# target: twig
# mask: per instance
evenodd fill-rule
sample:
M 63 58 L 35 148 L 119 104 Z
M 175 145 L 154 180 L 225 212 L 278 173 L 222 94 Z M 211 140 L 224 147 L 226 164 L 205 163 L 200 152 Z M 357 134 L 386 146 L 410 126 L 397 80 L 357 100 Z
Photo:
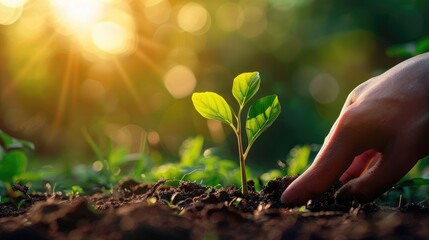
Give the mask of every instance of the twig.
M 158 180 L 146 194 L 145 199 L 149 198 L 151 195 L 155 193 L 155 192 L 160 186 L 165 184 L 165 180 L 163 179 L 159 179 L 161 180 Z
M 14 183 L 12 186 L 12 190 L 14 191 L 18 191 L 25 195 L 27 199 L 29 199 L 33 204 L 33 199 L 29 196 L 28 192 L 29 188 L 28 187 L 24 185 L 20 185 L 19 183 Z

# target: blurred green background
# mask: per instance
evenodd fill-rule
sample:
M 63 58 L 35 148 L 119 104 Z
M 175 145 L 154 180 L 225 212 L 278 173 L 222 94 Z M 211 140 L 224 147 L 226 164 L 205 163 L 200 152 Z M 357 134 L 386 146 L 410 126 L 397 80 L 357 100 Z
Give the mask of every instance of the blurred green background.
M 15 137 L 31 141 L 37 146 L 31 164 L 52 164 L 70 166 L 80 163 L 92 163 L 96 158 L 85 135 L 92 136 L 97 144 L 106 142 L 136 154 L 147 136 L 147 148 L 153 158 L 165 162 L 179 158 L 180 145 L 186 138 L 203 134 L 205 148 L 218 147 L 222 150 L 218 154 L 230 159 L 236 159 L 236 140 L 228 127 L 203 119 L 193 108 L 190 97 L 194 91 L 214 91 L 226 97 L 227 101 L 233 102 L 231 91 L 232 79 L 241 72 L 259 71 L 262 79 L 259 96 L 275 93 L 280 97 L 282 112 L 278 120 L 255 144 L 248 158 L 248 164 L 261 171 L 276 168 L 278 160 L 285 161 L 294 145 L 321 144 L 348 94 L 356 86 L 417 52 L 416 45 L 429 34 L 429 0 L 364 0 L 360 1 L 344 0 L 252 0 L 230 1 L 129 0 L 0 0 L 0 129 Z

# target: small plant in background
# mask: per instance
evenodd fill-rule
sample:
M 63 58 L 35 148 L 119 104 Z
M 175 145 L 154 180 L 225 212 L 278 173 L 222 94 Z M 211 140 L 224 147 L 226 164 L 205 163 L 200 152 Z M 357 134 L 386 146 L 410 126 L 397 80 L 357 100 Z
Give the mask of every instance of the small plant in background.
M 195 108 L 203 117 L 220 121 L 230 126 L 233 130 L 237 138 L 238 149 L 240 162 L 242 193 L 246 195 L 248 194 L 245 162 L 251 147 L 264 130 L 271 126 L 280 113 L 281 107 L 277 95 L 271 95 L 259 99 L 250 106 L 245 124 L 246 128 L 247 141 L 247 145 L 246 149 L 243 148 L 242 127 L 242 112 L 245 106 L 256 93 L 259 89 L 260 83 L 260 76 L 258 72 L 241 73 L 233 80 L 232 93 L 239 105 L 238 113 L 234 112 L 223 97 L 213 92 L 201 92 L 192 94 L 192 101 Z
M 27 154 L 27 150 L 34 150 L 34 145 L 30 142 L 16 139 L 10 136 L 1 130 L 0 131 L 0 180 L 4 185 L 9 196 L 14 195 L 11 187 L 14 182 L 18 180 L 19 177 L 25 173 L 28 161 Z
M 70 188 L 72 189 L 66 190 L 64 191 L 66 196 L 71 200 L 74 198 L 78 197 L 85 192 L 84 191 L 81 186 L 74 185 Z
M 179 152 L 180 157 L 180 161 L 176 163 L 164 163 L 149 170 L 151 171 L 145 173 L 148 180 L 156 181 L 162 178 L 167 179 L 181 181 L 179 180 L 193 181 L 197 181 L 204 184 L 213 186 L 218 185 L 223 185 L 236 184 L 240 183 L 240 177 L 236 162 L 228 159 L 225 159 L 218 155 L 215 149 L 203 149 L 204 139 L 202 136 L 195 136 L 187 139 L 183 142 Z M 168 183 L 174 185 L 175 181 L 171 182 Z
M 110 188 L 125 176 L 130 176 L 136 180 L 141 180 L 141 176 L 150 159 L 145 152 L 146 146 L 146 135 L 142 135 L 142 143 L 140 147 L 140 152 L 135 154 L 130 153 L 126 148 L 120 147 L 113 148 L 110 139 L 107 139 L 107 146 L 104 148 L 94 140 L 86 129 L 84 129 L 83 134 L 87 142 L 97 157 L 97 161 L 93 165 L 93 169 L 101 173 L 98 178 L 99 183 L 107 184 Z M 129 164 L 130 171 L 124 172 Z

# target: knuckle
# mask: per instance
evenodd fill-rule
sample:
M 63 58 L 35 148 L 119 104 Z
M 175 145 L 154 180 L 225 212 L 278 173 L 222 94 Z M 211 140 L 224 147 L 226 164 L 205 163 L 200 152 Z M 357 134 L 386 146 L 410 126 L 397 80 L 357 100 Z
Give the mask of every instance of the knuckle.
M 359 123 L 360 115 L 359 111 L 355 109 L 357 108 L 352 106 L 348 108 L 342 113 L 342 114 L 340 118 L 339 127 L 341 127 L 343 129 L 352 129 L 356 128 Z

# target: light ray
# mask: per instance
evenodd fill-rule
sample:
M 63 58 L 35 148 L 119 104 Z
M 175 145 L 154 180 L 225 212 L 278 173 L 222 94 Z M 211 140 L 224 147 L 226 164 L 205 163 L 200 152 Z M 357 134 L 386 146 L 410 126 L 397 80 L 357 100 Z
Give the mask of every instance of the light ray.
M 162 68 L 151 59 L 145 54 L 140 50 L 136 50 L 135 53 L 136 57 L 143 62 L 147 64 L 154 72 L 160 76 L 162 76 L 163 72 Z
M 3 100 L 5 100 L 13 93 L 15 88 L 20 81 L 26 76 L 29 70 L 33 67 L 36 62 L 40 57 L 45 50 L 50 46 L 56 35 L 54 32 L 48 39 L 46 42 L 40 49 L 25 65 L 15 78 L 13 78 L 10 82 L 5 85 L 3 90 L 2 91 Z
M 152 50 L 159 51 L 163 51 L 163 52 L 167 51 L 166 47 L 159 43 L 150 39 L 144 37 L 140 37 L 138 43 L 139 41 L 139 45 Z
M 61 90 L 57 107 L 54 118 L 50 135 L 50 140 L 53 140 L 57 135 L 63 121 L 64 115 L 65 110 L 66 100 L 68 93 L 69 88 L 71 81 L 72 75 L 74 75 L 72 70 L 75 64 L 75 55 L 72 51 L 70 53 L 67 60 L 65 72 L 63 78 L 63 82 Z
M 143 103 L 139 97 L 139 95 L 132 83 L 132 82 L 129 76 L 124 68 L 119 61 L 115 58 L 113 61 L 118 72 L 121 78 L 127 87 L 131 94 L 134 100 L 139 108 L 142 112 L 147 112 Z

